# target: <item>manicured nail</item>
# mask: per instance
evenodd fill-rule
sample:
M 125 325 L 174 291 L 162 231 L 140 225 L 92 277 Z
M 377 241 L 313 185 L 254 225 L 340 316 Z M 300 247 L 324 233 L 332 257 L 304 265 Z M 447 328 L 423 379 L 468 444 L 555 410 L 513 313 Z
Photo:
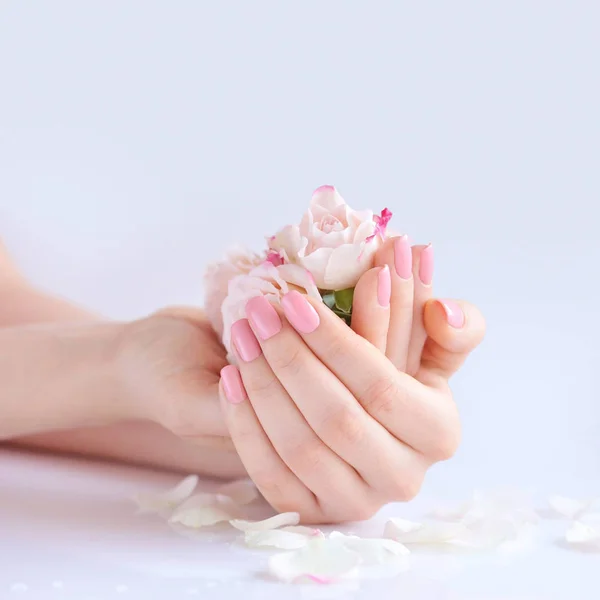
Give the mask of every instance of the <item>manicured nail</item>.
M 431 243 L 422 250 L 420 257 L 419 276 L 421 282 L 425 285 L 429 285 L 432 283 L 433 275 L 433 265 L 434 267 L 433 258 L 433 248 Z
M 283 296 L 281 303 L 285 314 L 288 320 L 295 329 L 301 333 L 311 333 L 316 330 L 319 325 L 320 321 L 318 314 L 314 308 L 302 294 L 294 290 Z
M 253 328 L 262 340 L 266 340 L 278 333 L 282 329 L 282 324 L 279 316 L 274 308 L 264 296 L 260 296 L 250 299 L 246 305 L 246 314 Z
M 446 299 L 438 299 L 437 301 L 444 311 L 446 315 L 447 322 L 451 327 L 459 329 L 463 327 L 465 322 L 465 316 L 460 306 L 454 301 Z
M 231 328 L 231 337 L 237 352 L 243 361 L 250 362 L 259 357 L 262 352 L 259 342 L 253 332 L 247 319 L 241 319 L 234 323 Z
M 403 235 L 395 240 L 394 245 L 394 259 L 396 274 L 403 279 L 410 279 L 412 275 L 412 250 L 407 235 Z
M 245 389 L 238 369 L 234 366 L 228 365 L 221 370 L 221 380 L 224 392 L 227 399 L 231 404 L 238 404 L 244 401 L 247 397 Z
M 378 272 L 378 284 L 377 293 L 378 301 L 380 306 L 386 308 L 390 305 L 391 291 L 391 280 L 390 271 L 388 265 L 386 265 Z

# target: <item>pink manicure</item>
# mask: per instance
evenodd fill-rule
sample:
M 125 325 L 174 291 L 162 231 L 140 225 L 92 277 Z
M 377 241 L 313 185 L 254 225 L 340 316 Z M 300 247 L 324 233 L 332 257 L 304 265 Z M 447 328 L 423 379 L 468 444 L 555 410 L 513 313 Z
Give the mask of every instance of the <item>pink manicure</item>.
M 228 365 L 221 370 L 221 380 L 224 392 L 227 399 L 231 404 L 238 404 L 244 401 L 247 397 L 245 389 L 238 369 L 234 366 Z
M 446 315 L 447 322 L 451 327 L 459 329 L 463 327 L 465 322 L 465 317 L 463 311 L 457 303 L 451 300 L 445 299 L 439 299 L 437 301 L 443 309 Z
M 248 319 L 241 319 L 234 323 L 231 328 L 231 335 L 233 343 L 241 359 L 246 362 L 251 362 L 260 356 L 262 352 L 260 345 L 249 324 Z
M 431 243 L 422 250 L 420 257 L 419 276 L 421 282 L 425 285 L 431 285 L 433 277 L 433 248 Z
M 407 234 L 395 239 L 394 246 L 394 259 L 396 274 L 403 279 L 410 279 L 412 275 L 412 251 Z
M 288 320 L 295 329 L 301 333 L 308 334 L 316 330 L 320 323 L 319 315 L 314 308 L 302 294 L 294 290 L 283 296 L 281 303 L 285 314 Z
M 262 340 L 266 340 L 278 333 L 282 329 L 282 324 L 278 314 L 274 308 L 264 296 L 259 296 L 251 299 L 246 305 L 246 312 L 249 320 L 253 328 Z
M 378 282 L 377 295 L 380 306 L 386 308 L 390 305 L 391 291 L 391 280 L 390 271 L 388 265 L 386 265 L 378 272 Z

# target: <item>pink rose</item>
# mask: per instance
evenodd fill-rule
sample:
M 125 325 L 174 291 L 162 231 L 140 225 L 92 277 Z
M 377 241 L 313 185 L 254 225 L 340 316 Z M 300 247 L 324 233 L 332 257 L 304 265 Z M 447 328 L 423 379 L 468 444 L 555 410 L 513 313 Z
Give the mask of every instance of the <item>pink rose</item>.
M 276 259 L 276 255 L 269 255 L 263 262 L 248 273 L 236 276 L 229 283 L 227 296 L 223 302 L 221 308 L 223 328 L 222 339 L 227 351 L 231 356 L 231 326 L 238 320 L 247 316 L 245 310 L 248 300 L 257 296 L 264 296 L 272 302 L 279 302 L 282 296 L 293 289 L 317 299 L 322 299 L 310 273 L 300 266 L 291 264 L 283 264 Z
M 215 331 L 222 337 L 223 330 L 222 305 L 228 293 L 228 286 L 230 281 L 237 276 L 247 274 L 262 263 L 266 258 L 242 248 L 234 248 L 224 260 L 209 266 L 205 275 L 205 312 Z
M 290 225 L 285 227 L 269 240 L 269 247 L 280 253 L 284 261 L 303 266 L 312 274 L 318 287 L 323 290 L 339 290 L 354 287 L 361 275 L 373 266 L 374 255 L 385 237 L 387 224 L 392 214 L 386 209 L 379 215 L 374 216 L 371 210 L 359 211 L 352 210 L 333 186 L 326 185 L 320 187 L 314 192 L 308 209 L 299 225 Z

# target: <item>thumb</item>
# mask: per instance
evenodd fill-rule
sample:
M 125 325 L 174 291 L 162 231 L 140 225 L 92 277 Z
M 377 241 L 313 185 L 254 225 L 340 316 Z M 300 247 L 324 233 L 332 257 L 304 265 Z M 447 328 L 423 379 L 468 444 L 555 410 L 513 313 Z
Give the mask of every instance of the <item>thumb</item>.
M 422 368 L 438 373 L 447 379 L 457 372 L 468 356 L 481 342 L 485 333 L 485 321 L 479 309 L 467 302 L 447 299 L 434 299 L 428 301 L 424 309 L 424 324 L 428 337 L 422 356 Z

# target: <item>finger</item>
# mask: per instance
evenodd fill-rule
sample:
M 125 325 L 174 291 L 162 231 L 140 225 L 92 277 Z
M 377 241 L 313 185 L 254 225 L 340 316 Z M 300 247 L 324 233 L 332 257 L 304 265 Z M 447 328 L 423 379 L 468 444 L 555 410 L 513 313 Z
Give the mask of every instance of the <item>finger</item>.
M 370 270 L 362 276 L 355 287 L 352 310 L 352 329 L 378 349 L 385 354 L 387 342 L 390 314 L 391 280 L 390 270 L 387 264 Z
M 264 355 L 272 370 L 317 436 L 337 455 L 356 470 L 373 489 L 383 489 L 394 477 L 401 478 L 403 474 L 414 468 L 414 451 L 398 441 L 379 423 L 368 414 L 348 389 L 307 346 L 289 323 L 290 314 L 295 308 L 289 306 L 289 297 L 306 298 L 297 292 L 291 292 L 282 299 L 288 319 L 284 317 L 263 297 L 251 299 L 245 307 L 250 323 L 260 342 Z M 381 355 L 370 343 L 356 335 L 341 319 L 323 305 L 340 327 L 346 330 L 372 352 Z M 304 312 L 291 317 L 305 331 L 313 326 L 316 313 Z M 395 497 L 399 497 L 403 490 L 395 490 Z M 365 365 L 361 363 L 358 369 L 365 370 Z M 399 485 L 400 481 L 395 480 L 393 484 Z M 389 368 L 395 373 L 392 363 Z
M 401 441 L 414 449 L 430 456 L 436 456 L 438 449 L 438 441 L 448 433 L 448 420 L 455 421 L 453 402 L 440 401 L 439 393 L 404 373 L 399 372 L 391 362 L 369 343 L 354 332 L 324 304 L 295 292 L 289 292 L 282 300 L 282 305 L 288 320 L 300 334 L 307 345 L 327 369 L 336 376 L 336 382 L 341 382 L 362 407 L 392 439 Z M 339 425 L 347 428 L 346 437 L 356 437 L 355 445 L 371 459 L 374 454 L 358 445 L 368 437 L 347 414 L 341 414 L 348 422 Z M 317 401 L 323 395 L 318 386 L 330 386 L 327 382 L 319 381 L 313 394 Z M 317 402 L 322 412 L 333 408 L 335 404 L 329 399 L 327 403 Z M 372 435 L 379 435 L 383 444 L 387 438 L 385 434 L 373 431 Z M 299 383 L 304 386 L 310 385 L 305 376 Z M 296 358 L 295 369 L 303 369 L 300 361 Z
M 279 512 L 295 511 L 300 513 L 303 522 L 319 522 L 322 516 L 314 496 L 290 470 L 276 452 L 259 422 L 249 401 L 238 368 L 230 365 L 223 368 L 221 375 L 220 394 L 222 407 L 235 448 L 248 474 L 267 501 Z
M 448 380 L 462 365 L 468 356 L 481 342 L 485 333 L 485 320 L 478 308 L 466 302 L 444 299 L 437 299 L 427 302 L 424 312 L 424 319 L 425 327 L 428 337 L 423 353 L 422 368 L 439 374 Z
M 424 325 L 423 314 L 425 304 L 432 297 L 433 259 L 433 248 L 430 244 L 426 246 L 416 246 L 412 247 L 414 292 L 413 308 L 412 329 L 407 361 L 407 373 L 413 375 L 418 371 L 421 361 L 422 352 L 427 336 Z
M 398 370 L 406 371 L 413 318 L 413 305 L 414 287 L 412 271 L 412 252 L 407 235 L 388 240 L 378 251 L 375 263 L 380 266 L 386 265 L 390 268 L 391 280 L 390 320 L 386 348 L 386 354 Z
M 352 520 L 361 507 L 368 503 L 369 489 L 357 472 L 336 454 L 317 436 L 272 370 L 262 353 L 261 347 L 246 319 L 242 319 L 233 324 L 231 331 L 234 350 L 239 358 L 239 368 L 246 391 L 258 420 L 277 453 L 289 468 L 316 496 L 323 512 L 329 515 L 337 515 L 337 519 Z

